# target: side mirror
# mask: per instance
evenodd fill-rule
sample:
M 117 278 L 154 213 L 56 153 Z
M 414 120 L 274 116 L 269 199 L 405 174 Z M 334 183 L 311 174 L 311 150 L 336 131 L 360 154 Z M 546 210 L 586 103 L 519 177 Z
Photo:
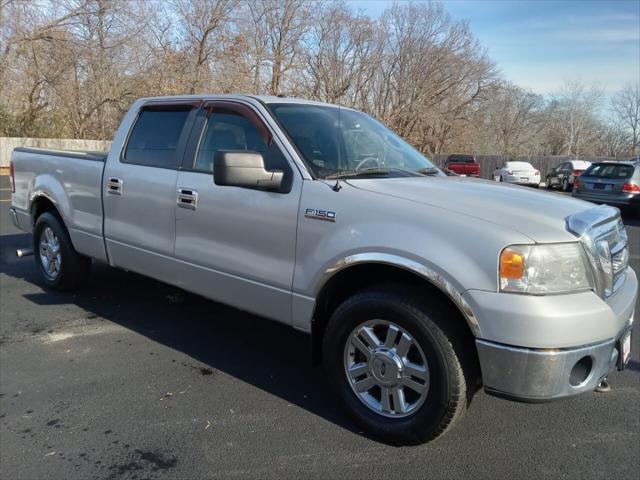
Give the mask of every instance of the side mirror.
M 551 172 L 555 172 L 557 168 L 558 167 L 553 167 L 551 170 Z
M 216 185 L 227 186 L 234 186 L 250 188 L 258 188 L 272 190 L 277 190 L 281 187 L 284 175 L 283 171 L 267 171 L 264 164 L 264 160 L 261 153 L 248 151 L 216 151 L 214 159 L 214 181 Z

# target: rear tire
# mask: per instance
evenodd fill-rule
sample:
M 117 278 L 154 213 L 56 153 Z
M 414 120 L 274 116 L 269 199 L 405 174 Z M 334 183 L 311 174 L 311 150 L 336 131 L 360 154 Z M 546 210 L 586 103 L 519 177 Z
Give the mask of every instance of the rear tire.
M 91 259 L 77 253 L 73 247 L 67 230 L 56 216 L 49 212 L 45 212 L 37 218 L 34 228 L 33 237 L 33 248 L 35 261 L 43 283 L 49 288 L 59 290 L 68 290 L 77 288 L 84 283 L 90 271 Z
M 459 314 L 440 302 L 426 303 L 416 295 L 406 294 L 406 288 L 379 288 L 355 294 L 338 307 L 330 319 L 323 340 L 324 365 L 330 383 L 352 419 L 364 430 L 373 436 L 391 444 L 418 444 L 434 439 L 448 431 L 463 415 L 467 407 L 467 380 L 462 365 L 462 358 L 469 358 L 458 333 L 452 327 L 459 319 L 454 317 Z M 356 347 L 359 338 L 362 343 L 363 328 L 369 328 L 379 342 L 368 356 L 363 354 L 362 346 Z M 411 381 L 417 381 L 426 388 L 422 396 L 415 390 L 409 386 Z M 364 392 L 358 393 L 362 380 L 374 385 Z M 412 343 L 408 350 L 400 346 L 406 334 Z M 415 368 L 421 365 L 420 354 L 424 362 L 424 370 Z M 390 337 L 398 339 L 391 349 Z M 391 326 L 399 331 L 390 336 Z M 388 393 L 386 406 L 383 391 Z

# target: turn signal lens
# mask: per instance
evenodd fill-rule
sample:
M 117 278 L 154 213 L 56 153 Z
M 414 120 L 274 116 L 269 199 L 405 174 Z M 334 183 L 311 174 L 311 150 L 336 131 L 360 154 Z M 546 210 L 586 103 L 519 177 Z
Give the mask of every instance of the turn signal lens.
M 507 248 L 508 249 L 503 250 L 500 256 L 500 277 L 506 279 L 519 279 L 523 277 L 525 265 L 525 259 L 523 254 Z

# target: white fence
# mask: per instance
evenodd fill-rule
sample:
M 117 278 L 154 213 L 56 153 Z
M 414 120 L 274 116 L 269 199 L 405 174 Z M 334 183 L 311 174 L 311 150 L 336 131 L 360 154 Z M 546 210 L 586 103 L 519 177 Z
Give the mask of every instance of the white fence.
M 0 167 L 8 167 L 12 150 L 17 147 L 34 147 L 39 148 L 78 151 L 108 151 L 112 141 L 102 140 L 61 139 L 31 138 L 5 137 L 0 137 Z

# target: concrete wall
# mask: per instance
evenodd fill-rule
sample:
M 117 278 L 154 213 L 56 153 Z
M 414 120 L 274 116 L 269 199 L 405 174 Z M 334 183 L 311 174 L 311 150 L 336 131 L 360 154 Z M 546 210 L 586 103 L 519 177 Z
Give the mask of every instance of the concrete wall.
M 8 167 L 12 150 L 17 147 L 34 147 L 48 149 L 79 151 L 108 151 L 112 141 L 100 140 L 60 139 L 30 138 L 4 137 L 0 137 L 0 167 Z

